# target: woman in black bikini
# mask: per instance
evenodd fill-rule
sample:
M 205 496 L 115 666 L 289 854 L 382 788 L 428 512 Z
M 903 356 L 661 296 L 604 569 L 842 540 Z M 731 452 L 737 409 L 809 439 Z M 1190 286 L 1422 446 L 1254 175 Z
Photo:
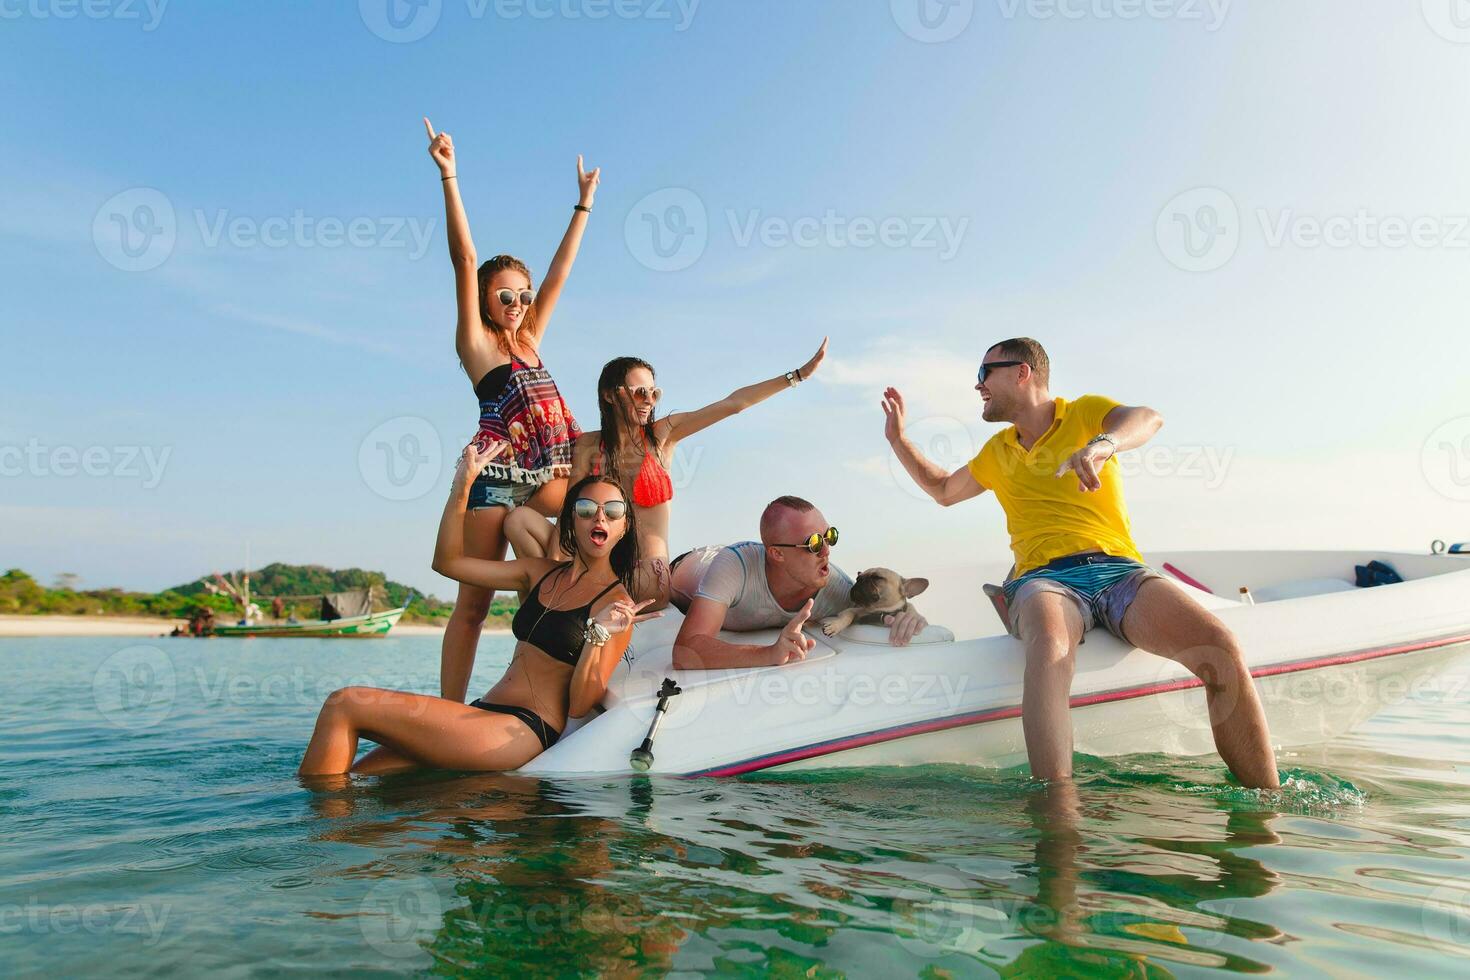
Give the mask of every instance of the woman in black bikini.
M 512 624 L 518 642 L 506 673 L 483 698 L 468 706 L 456 700 L 363 687 L 341 689 L 326 699 L 299 770 L 304 777 L 379 772 L 421 765 L 447 769 L 485 771 L 517 769 L 554 744 L 569 717 L 581 717 L 598 705 L 632 635 L 634 625 L 662 614 L 640 614 L 646 603 L 635 604 L 624 589 L 637 563 L 636 522 L 617 484 L 604 477 L 585 477 L 569 491 L 560 515 L 561 545 L 573 559 L 559 563 L 545 558 L 498 561 L 465 556 L 461 526 L 475 476 L 506 446 L 501 442 L 487 451 L 472 443 L 462 457 L 440 525 L 433 566 L 441 574 L 488 590 L 503 589 L 529 593 Z M 359 738 L 375 740 L 382 747 L 354 766 Z
M 456 352 L 475 389 L 481 413 L 478 440 L 482 446 L 508 442 L 510 451 L 475 477 L 461 530 L 469 556 L 502 560 L 507 545 L 502 526 L 507 514 L 522 505 L 549 517 L 560 511 L 571 468 L 571 448 L 581 431 L 540 357 L 540 345 L 578 253 L 600 179 L 600 168 L 587 173 L 578 157 L 579 202 L 538 293 L 533 288 L 528 266 L 510 255 L 497 255 L 479 266 L 459 188 L 456 153 L 448 133 L 436 133 L 426 118 L 430 155 L 439 168 L 444 191 L 449 250 L 455 272 L 457 305 Z M 477 585 L 463 582 L 445 632 L 441 655 L 441 696 L 464 701 L 479 638 L 494 592 Z
M 825 359 L 827 339 L 808 362 L 791 372 L 738 389 L 722 399 L 695 411 L 677 412 L 655 420 L 656 407 L 661 396 L 651 364 L 637 357 L 619 357 L 604 365 L 597 387 L 602 429 L 584 434 L 574 444 L 572 481 L 595 473 L 612 477 L 632 501 L 638 524 L 640 561 L 629 591 L 636 600 L 652 600 L 654 609 L 663 608 L 669 601 L 670 570 L 668 537 L 673 486 L 667 468 L 678 442 L 810 378 Z M 519 557 L 558 555 L 554 525 L 540 515 L 524 508 L 506 518 L 505 533 Z

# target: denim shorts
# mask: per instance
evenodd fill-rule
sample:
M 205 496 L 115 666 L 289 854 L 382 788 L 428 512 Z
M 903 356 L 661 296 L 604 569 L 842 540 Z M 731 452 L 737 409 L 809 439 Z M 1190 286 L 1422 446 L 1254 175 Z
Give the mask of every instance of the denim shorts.
M 502 507 L 511 510 L 524 505 L 540 488 L 538 484 L 520 483 L 492 477 L 482 473 L 471 486 L 467 510 L 472 511 L 497 507 Z
M 1085 632 L 1099 625 L 1126 643 L 1130 643 L 1123 630 L 1123 619 L 1143 584 L 1151 579 L 1162 577 L 1150 567 L 1130 558 L 1099 554 L 1083 556 L 1070 556 L 1032 570 L 1004 585 L 1009 607 L 1009 632 L 1019 638 L 1019 612 L 1028 600 L 1038 594 L 1048 592 L 1061 595 L 1077 609 Z

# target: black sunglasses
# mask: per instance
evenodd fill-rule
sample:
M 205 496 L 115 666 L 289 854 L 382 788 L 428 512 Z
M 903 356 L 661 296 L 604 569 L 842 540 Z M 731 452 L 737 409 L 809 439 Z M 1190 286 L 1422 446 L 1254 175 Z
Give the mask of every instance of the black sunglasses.
M 815 532 L 803 542 L 796 544 L 781 544 L 771 545 L 775 547 L 787 547 L 804 549 L 814 555 L 821 553 L 823 542 L 829 547 L 835 547 L 839 539 L 838 528 L 830 527 L 824 532 Z
M 1010 360 L 987 362 L 980 365 L 978 373 L 978 384 L 984 384 L 990 372 L 997 368 L 1017 366 L 1028 363 L 1024 361 Z

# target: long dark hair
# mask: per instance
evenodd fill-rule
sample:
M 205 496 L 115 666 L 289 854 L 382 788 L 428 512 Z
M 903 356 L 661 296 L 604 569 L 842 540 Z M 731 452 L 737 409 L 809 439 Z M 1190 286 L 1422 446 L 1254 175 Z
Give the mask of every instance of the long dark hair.
M 624 441 L 627 426 L 621 408 L 622 403 L 617 390 L 625 384 L 629 373 L 636 368 L 643 368 L 656 378 L 654 368 L 645 360 L 632 356 L 622 356 L 607 362 L 600 374 L 597 386 L 601 431 L 606 460 L 606 473 L 623 488 L 623 480 L 617 469 L 617 458 Z M 643 427 L 646 444 L 658 454 L 660 449 L 655 438 L 655 413 L 651 411 L 648 423 Z
M 568 555 L 579 555 L 575 532 L 575 502 L 587 487 L 600 483 L 614 487 L 626 499 L 623 489 L 615 480 L 606 475 L 588 475 L 568 489 L 558 521 L 559 542 L 562 552 Z M 626 507 L 624 534 L 611 551 L 610 562 L 613 569 L 626 588 L 631 592 L 634 572 L 639 560 L 638 535 L 634 508 L 630 505 Z
M 491 281 L 497 273 L 507 270 L 513 270 L 524 274 L 529 284 L 534 287 L 534 280 L 528 266 L 522 260 L 510 255 L 496 255 L 482 264 L 477 271 L 481 318 L 483 323 L 494 335 L 497 345 L 507 354 L 512 354 L 507 343 L 504 329 L 494 322 L 490 314 L 489 290 Z

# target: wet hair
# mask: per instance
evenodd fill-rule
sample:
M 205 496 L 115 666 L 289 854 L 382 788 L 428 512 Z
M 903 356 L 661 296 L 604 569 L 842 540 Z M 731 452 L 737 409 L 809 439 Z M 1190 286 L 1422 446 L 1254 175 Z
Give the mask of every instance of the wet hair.
M 597 383 L 598 401 L 602 439 L 606 451 L 605 472 L 622 487 L 625 483 L 617 468 L 617 459 L 625 437 L 626 421 L 621 410 L 622 401 L 618 396 L 618 388 L 626 383 L 627 375 L 636 368 L 643 368 L 656 378 L 654 368 L 645 360 L 632 356 L 622 356 L 607 362 L 602 370 Z M 649 422 L 643 427 L 646 444 L 658 454 L 659 448 L 654 433 L 654 413 L 650 412 Z
M 1029 366 L 1043 388 L 1049 387 L 1049 359 L 1045 350 L 1039 342 L 1030 338 L 1023 337 L 1005 340 L 993 345 L 986 351 L 993 350 L 1000 354 L 1004 359 L 1021 361 Z
M 505 337 L 505 330 L 494 322 L 490 313 L 491 306 L 489 296 L 491 282 L 497 273 L 508 270 L 516 271 L 525 275 L 528 282 L 534 286 L 534 280 L 528 266 L 518 258 L 508 255 L 495 255 L 479 267 L 477 274 L 480 305 L 480 313 L 483 324 L 494 334 L 497 344 L 508 353 Z
M 575 502 L 586 488 L 595 484 L 607 484 L 623 494 L 622 487 L 614 480 L 605 475 L 588 475 L 567 490 L 558 522 L 558 533 L 561 550 L 568 555 L 580 554 L 575 533 Z M 629 505 L 625 512 L 623 537 L 613 546 L 610 556 L 610 565 L 631 595 L 633 577 L 639 558 L 637 525 L 633 507 Z
M 805 499 L 792 495 L 783 495 L 770 502 L 764 510 L 761 516 L 759 525 L 761 538 L 764 543 L 774 532 L 774 526 L 778 518 L 779 510 L 790 510 L 797 513 L 807 513 L 815 509 L 815 505 Z

